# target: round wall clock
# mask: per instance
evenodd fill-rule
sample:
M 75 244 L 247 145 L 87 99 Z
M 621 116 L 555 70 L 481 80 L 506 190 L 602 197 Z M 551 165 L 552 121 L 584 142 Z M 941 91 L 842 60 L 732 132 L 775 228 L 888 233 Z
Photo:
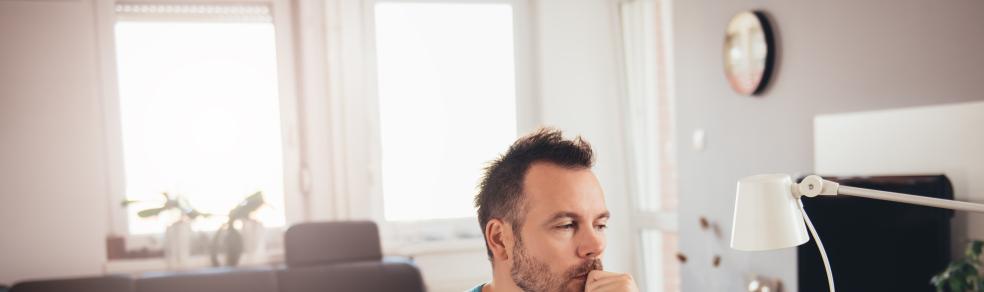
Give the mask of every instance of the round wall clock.
M 762 93 L 767 85 L 773 70 L 774 62 L 775 46 L 772 31 L 766 16 L 762 11 L 745 11 L 734 16 L 727 27 L 723 50 L 725 75 L 731 86 L 735 91 L 743 95 L 756 95 Z

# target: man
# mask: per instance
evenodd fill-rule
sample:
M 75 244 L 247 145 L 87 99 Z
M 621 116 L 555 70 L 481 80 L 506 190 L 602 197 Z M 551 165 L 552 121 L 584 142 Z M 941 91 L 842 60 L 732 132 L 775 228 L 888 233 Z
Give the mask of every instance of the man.
M 605 230 L 609 215 L 600 184 L 591 170 L 593 163 L 593 152 L 589 144 L 579 137 L 573 140 L 564 140 L 560 131 L 549 129 L 542 129 L 517 140 L 507 152 L 487 167 L 475 201 L 493 272 L 493 280 L 473 288 L 470 292 L 508 292 L 517 291 L 538 292 L 571 291 L 613 292 L 638 291 L 631 275 L 602 271 L 601 257 L 605 247 Z

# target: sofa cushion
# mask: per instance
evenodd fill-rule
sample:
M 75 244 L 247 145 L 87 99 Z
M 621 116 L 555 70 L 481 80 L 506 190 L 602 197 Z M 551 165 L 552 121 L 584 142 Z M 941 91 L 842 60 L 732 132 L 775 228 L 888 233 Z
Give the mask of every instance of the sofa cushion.
M 113 275 L 111 276 L 90 277 L 82 278 L 60 279 L 29 281 L 21 282 L 14 285 L 10 288 L 10 292 L 58 292 L 62 291 L 83 292 L 130 292 L 134 291 L 134 282 L 130 277 L 119 275 Z
M 379 261 L 382 257 L 379 234 L 376 224 L 368 221 L 352 221 L 350 222 L 322 222 L 302 223 L 291 226 L 285 233 L 285 256 L 287 266 L 292 268 L 346 262 L 369 261 Z
M 226 268 L 220 268 L 193 272 L 181 273 L 164 273 L 145 276 L 136 280 L 136 292 L 277 292 L 277 281 L 276 274 L 273 270 L 265 269 L 256 269 L 250 270 Z
M 327 265 L 291 268 L 278 271 L 280 292 L 330 292 L 334 291 L 369 292 L 421 292 L 425 291 L 420 273 L 416 267 L 408 263 L 400 262 L 365 261 Z

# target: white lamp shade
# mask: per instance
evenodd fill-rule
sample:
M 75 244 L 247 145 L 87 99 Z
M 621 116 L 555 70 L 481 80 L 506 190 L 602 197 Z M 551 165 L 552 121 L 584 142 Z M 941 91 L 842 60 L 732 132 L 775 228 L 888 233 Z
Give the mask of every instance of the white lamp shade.
M 785 174 L 762 174 L 743 178 L 738 181 L 732 232 L 731 247 L 738 250 L 751 251 L 769 250 L 793 247 L 807 242 L 809 238 L 799 204 L 799 198 L 795 197 L 792 192 L 793 183 L 791 177 Z

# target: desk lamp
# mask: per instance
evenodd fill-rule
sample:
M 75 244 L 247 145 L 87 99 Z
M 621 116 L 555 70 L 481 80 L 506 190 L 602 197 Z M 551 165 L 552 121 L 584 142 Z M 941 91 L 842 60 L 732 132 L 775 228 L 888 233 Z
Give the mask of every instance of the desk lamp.
M 798 246 L 808 241 L 807 228 L 818 246 L 826 271 L 828 283 L 831 292 L 835 291 L 833 277 L 824 247 L 802 204 L 801 197 L 846 195 L 934 207 L 976 212 L 984 212 L 984 204 L 956 201 L 891 192 L 844 186 L 816 175 L 807 176 L 799 183 L 794 183 L 788 174 L 763 174 L 743 178 L 738 181 L 731 242 L 731 247 L 737 250 L 752 251 L 772 250 Z

